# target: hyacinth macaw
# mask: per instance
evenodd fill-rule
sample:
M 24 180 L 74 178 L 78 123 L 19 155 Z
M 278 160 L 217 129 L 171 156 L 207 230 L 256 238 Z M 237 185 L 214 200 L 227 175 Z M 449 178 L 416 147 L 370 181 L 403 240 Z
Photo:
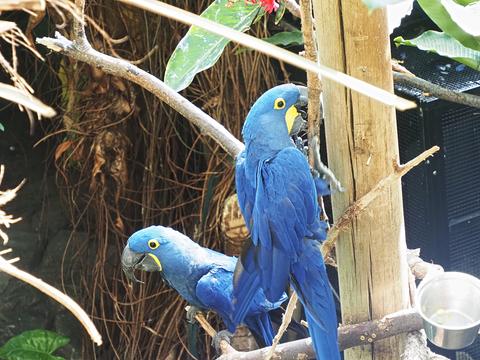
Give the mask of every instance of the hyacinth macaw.
M 236 269 L 234 279 L 234 322 L 241 322 L 254 300 L 256 292 L 262 287 L 268 301 L 276 301 L 285 290 L 290 281 L 304 307 L 317 359 L 322 360 L 335 360 L 340 358 L 337 342 L 337 320 L 335 306 L 319 244 L 326 238 L 326 224 L 320 220 L 316 186 L 306 158 L 289 137 L 298 130 L 297 122 L 301 119 L 295 105 L 305 101 L 306 89 L 288 83 L 270 89 L 255 102 L 248 115 L 242 131 L 245 147 L 236 160 L 236 186 L 240 207 L 251 235 L 251 240 L 244 248 Z
M 140 269 L 146 271 L 160 271 L 163 279 L 183 297 L 189 304 L 201 309 L 212 310 L 219 314 L 229 331 L 234 333 L 236 325 L 232 320 L 233 310 L 232 303 L 233 275 L 237 259 L 206 248 L 202 247 L 183 234 L 173 229 L 161 226 L 152 226 L 136 232 L 130 237 L 123 251 L 121 262 L 123 270 L 129 279 L 136 280 L 134 276 L 134 269 Z M 286 298 L 286 294 L 280 294 L 274 302 L 267 301 L 262 289 L 257 289 L 254 293 L 245 315 L 244 322 L 255 337 L 260 346 L 270 346 L 274 336 L 269 311 L 278 308 Z

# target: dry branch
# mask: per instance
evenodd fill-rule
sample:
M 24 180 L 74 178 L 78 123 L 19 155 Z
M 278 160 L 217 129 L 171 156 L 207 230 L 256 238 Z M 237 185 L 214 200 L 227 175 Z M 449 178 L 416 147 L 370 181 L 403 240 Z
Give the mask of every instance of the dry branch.
M 89 317 L 81 307 L 71 298 L 57 289 L 41 280 L 26 272 L 19 269 L 0 256 L 0 270 L 36 288 L 61 304 L 69 310 L 80 322 L 84 327 L 94 342 L 98 345 L 102 345 L 102 337 Z
M 274 356 L 276 348 L 288 327 L 292 319 L 293 314 L 297 304 L 298 299 L 298 295 L 293 291 L 289 301 L 287 307 L 283 316 L 282 322 L 273 340 L 272 346 L 265 357 L 265 360 L 270 360 Z
M 295 1 L 297 0 L 284 0 L 285 6 L 286 8 L 290 13 L 296 17 L 301 17 L 301 12 L 299 4 Z
M 426 159 L 431 156 L 440 149 L 437 145 L 432 147 L 403 165 L 398 166 L 395 160 L 394 165 L 394 169 L 393 173 L 383 179 L 369 192 L 360 198 L 347 208 L 343 214 L 336 222 L 333 227 L 329 230 L 327 238 L 322 247 L 322 253 L 325 259 L 333 249 L 337 238 L 340 233 L 348 228 L 352 220 L 361 212 L 367 208 L 369 204 L 385 191 L 389 186 L 407 173 Z
M 25 9 L 36 11 L 44 11 L 46 4 L 45 0 L 0 0 L 0 11 L 22 10 Z
M 480 108 L 480 96 L 460 92 L 447 89 L 441 86 L 432 83 L 418 77 L 393 71 L 393 78 L 395 83 L 411 86 L 423 91 L 427 95 L 436 97 L 440 99 L 473 107 Z
M 422 320 L 419 314 L 413 310 L 406 310 L 387 315 L 381 319 L 356 324 L 340 326 L 338 332 L 338 336 L 340 350 L 371 343 L 383 339 L 403 333 L 422 329 Z M 278 345 L 275 352 L 275 360 L 296 360 L 303 354 L 309 358 L 313 358 L 314 354 L 312 346 L 311 339 L 307 338 Z M 234 352 L 220 356 L 217 360 L 257 360 L 264 359 L 266 355 L 270 352 L 270 347 L 265 348 L 248 352 Z
M 423 324 L 421 316 L 413 309 L 409 309 L 390 314 L 380 319 L 368 321 L 356 324 L 339 326 L 338 333 L 339 348 L 342 350 L 358 346 L 365 345 L 393 336 L 404 333 L 413 333 L 412 336 L 417 340 L 417 332 L 423 329 Z M 260 349 L 248 352 L 240 352 L 230 349 L 217 359 L 220 360 L 259 360 L 268 359 L 272 354 L 276 360 L 298 360 L 303 355 L 308 358 L 314 358 L 314 351 L 312 347 L 311 339 L 307 338 L 281 344 L 277 346 Z M 419 249 L 408 250 L 408 261 L 410 269 L 417 278 L 421 279 L 443 270 L 440 266 L 423 261 L 419 256 Z M 401 358 L 404 360 L 414 360 L 409 354 L 416 354 L 421 353 L 427 354 L 424 360 L 441 360 L 442 358 L 430 351 L 425 344 L 413 341 L 406 349 L 407 353 Z M 210 336 L 208 328 L 212 326 L 203 324 L 202 326 Z
M 244 145 L 219 123 L 172 89 L 160 80 L 154 76 L 124 60 L 115 58 L 96 51 L 89 44 L 78 41 L 73 42 L 67 39 L 57 32 L 54 38 L 41 38 L 37 39 L 37 43 L 41 44 L 54 51 L 101 69 L 106 73 L 126 79 L 139 85 L 149 91 L 177 111 L 187 119 L 201 129 L 202 133 L 212 138 L 228 153 L 235 156 L 243 149 Z

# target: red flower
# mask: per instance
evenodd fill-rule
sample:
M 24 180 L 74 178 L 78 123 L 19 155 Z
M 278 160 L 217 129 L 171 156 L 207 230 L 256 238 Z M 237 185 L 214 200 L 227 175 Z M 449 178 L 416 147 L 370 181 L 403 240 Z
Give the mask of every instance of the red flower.
M 275 11 L 278 9 L 279 5 L 275 0 L 259 0 L 261 4 L 261 5 L 265 10 L 266 12 L 271 13 L 273 12 L 271 11 Z M 257 3 L 257 0 L 246 0 L 247 3 L 251 3 L 252 4 Z

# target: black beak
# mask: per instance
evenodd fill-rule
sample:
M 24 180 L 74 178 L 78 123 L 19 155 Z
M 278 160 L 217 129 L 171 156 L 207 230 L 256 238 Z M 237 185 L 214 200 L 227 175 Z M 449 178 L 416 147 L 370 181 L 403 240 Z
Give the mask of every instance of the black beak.
M 136 282 L 143 283 L 143 282 L 137 279 L 134 274 L 134 271 L 137 267 L 142 261 L 145 257 L 145 255 L 140 253 L 132 252 L 128 245 L 124 248 L 121 259 L 121 263 L 122 269 L 126 276 L 130 281 Z
M 295 119 L 290 132 L 291 135 L 296 135 L 307 128 L 307 117 L 308 95 L 308 88 L 304 86 L 297 85 L 298 91 L 299 89 L 300 94 L 295 106 L 299 114 Z
M 134 282 L 144 283 L 135 277 L 134 272 L 137 269 L 149 272 L 157 271 L 161 271 L 161 267 L 159 265 L 154 259 L 155 256 L 143 253 L 138 253 L 131 250 L 128 245 L 124 249 L 122 255 L 121 261 L 122 269 L 128 279 Z

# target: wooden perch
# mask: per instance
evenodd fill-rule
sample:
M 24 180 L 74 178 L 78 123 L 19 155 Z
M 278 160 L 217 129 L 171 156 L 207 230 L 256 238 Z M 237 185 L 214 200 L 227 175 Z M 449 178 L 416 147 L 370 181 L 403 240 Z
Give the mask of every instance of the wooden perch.
M 437 146 L 432 147 L 403 165 L 398 166 L 395 160 L 394 165 L 394 169 L 393 173 L 383 179 L 369 192 L 360 198 L 347 208 L 343 214 L 336 222 L 333 227 L 329 230 L 327 238 L 322 247 L 322 253 L 324 258 L 328 258 L 335 245 L 336 240 L 341 231 L 347 230 L 352 220 L 361 212 L 366 209 L 369 204 L 385 191 L 386 188 L 403 176 L 426 159 L 441 149 Z
M 368 344 L 393 336 L 404 333 L 413 333 L 407 337 L 411 340 L 402 360 L 417 360 L 410 354 L 428 354 L 422 359 L 437 360 L 443 359 L 426 348 L 423 335 L 416 332 L 423 329 L 422 317 L 413 309 L 409 309 L 390 314 L 380 319 L 363 322 L 356 324 L 338 326 L 338 338 L 340 350 Z M 276 360 L 294 360 L 314 357 L 311 339 L 309 338 L 289 342 L 269 347 L 248 352 L 238 352 L 230 347 L 216 360 L 261 360 L 268 359 L 270 355 Z M 441 266 L 426 262 L 419 257 L 419 249 L 407 250 L 408 265 L 413 274 L 419 279 L 444 271 Z M 202 327 L 212 338 L 216 333 L 206 319 L 196 317 Z
M 388 315 L 381 319 L 361 323 L 353 325 L 340 326 L 338 332 L 340 350 L 371 343 L 385 338 L 403 333 L 422 329 L 422 320 L 419 314 L 412 310 L 406 310 Z M 311 339 L 307 338 L 278 345 L 275 351 L 275 360 L 291 360 L 302 359 L 302 354 L 304 354 L 304 358 L 314 358 L 314 354 Z M 248 352 L 243 352 L 233 351 L 221 356 L 216 360 L 257 360 L 264 359 L 271 349 L 269 347 Z
M 480 97 L 472 94 L 450 90 L 415 76 L 393 71 L 393 77 L 395 84 L 401 84 L 413 87 L 423 91 L 427 95 L 436 97 L 440 99 L 473 107 L 480 108 Z
M 0 270 L 36 288 L 61 304 L 69 310 L 80 322 L 84 327 L 94 342 L 98 345 L 102 345 L 102 339 L 100 334 L 91 320 L 84 310 L 71 298 L 57 289 L 38 278 L 26 272 L 19 269 L 0 256 Z

